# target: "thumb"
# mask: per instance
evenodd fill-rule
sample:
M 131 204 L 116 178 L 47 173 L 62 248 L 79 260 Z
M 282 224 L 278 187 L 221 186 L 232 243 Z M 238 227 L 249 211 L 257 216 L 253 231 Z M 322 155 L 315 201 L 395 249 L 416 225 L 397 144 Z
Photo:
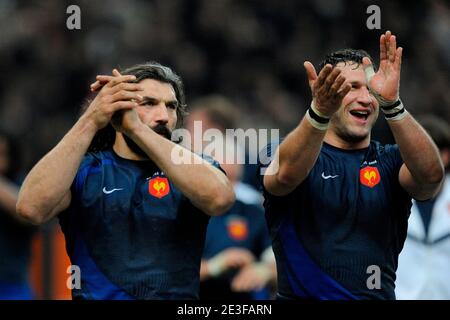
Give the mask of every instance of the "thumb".
M 311 62 L 307 61 L 304 62 L 304 67 L 306 71 L 308 79 L 309 85 L 312 88 L 313 85 L 318 76 L 314 66 Z
M 362 61 L 363 63 L 363 67 L 367 81 L 369 82 L 374 75 L 375 73 L 372 62 L 371 61 L 368 57 L 364 57 Z

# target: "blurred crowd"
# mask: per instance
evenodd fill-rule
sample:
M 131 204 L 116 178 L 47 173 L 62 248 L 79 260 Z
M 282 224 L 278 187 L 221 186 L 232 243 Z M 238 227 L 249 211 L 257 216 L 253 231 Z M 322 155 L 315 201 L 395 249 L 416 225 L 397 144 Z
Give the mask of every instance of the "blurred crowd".
M 303 60 L 310 60 L 317 66 L 325 54 L 332 50 L 344 47 L 364 48 L 378 61 L 378 38 L 382 31 L 389 29 L 397 34 L 400 45 L 404 47 L 401 94 L 407 108 L 415 114 L 432 113 L 450 120 L 449 70 L 450 64 L 450 9 L 446 1 L 360 1 L 338 0 L 281 1 L 195 0 L 122 1 L 118 0 L 96 1 L 41 1 L 1 0 L 0 5 L 0 126 L 20 140 L 24 155 L 23 169 L 27 170 L 58 141 L 74 122 L 89 92 L 89 85 L 98 73 L 110 73 L 113 67 L 124 67 L 144 61 L 155 60 L 173 67 L 184 78 L 189 102 L 205 94 L 218 93 L 229 97 L 242 111 L 238 127 L 280 128 L 282 136 L 295 126 L 303 115 L 310 100 L 310 94 L 303 68 Z M 66 7 L 75 3 L 81 8 L 81 30 L 67 30 L 66 25 Z M 365 9 L 375 3 L 381 8 L 381 30 L 369 30 L 365 24 L 369 15 Z M 384 126 L 374 130 L 382 139 L 390 137 Z

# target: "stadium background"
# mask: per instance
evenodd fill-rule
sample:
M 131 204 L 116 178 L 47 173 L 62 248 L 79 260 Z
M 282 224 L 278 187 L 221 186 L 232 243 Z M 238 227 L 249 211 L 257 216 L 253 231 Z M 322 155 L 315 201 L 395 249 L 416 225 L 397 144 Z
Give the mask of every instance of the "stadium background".
M 98 73 L 110 73 L 113 67 L 124 67 L 144 61 L 155 60 L 173 67 L 184 79 L 188 102 L 207 94 L 218 93 L 230 98 L 241 109 L 239 128 L 279 128 L 283 136 L 297 124 L 303 115 L 310 100 L 310 94 L 302 64 L 305 59 L 317 64 L 328 51 L 345 47 L 364 48 L 378 61 L 378 38 L 382 31 L 391 30 L 397 35 L 400 46 L 404 47 L 401 89 L 401 96 L 409 110 L 415 115 L 431 113 L 450 121 L 449 71 L 450 67 L 450 8 L 448 2 L 439 0 L 415 1 L 284 0 L 280 1 L 267 0 L 251 1 L 228 0 L 90 1 L 36 1 L 2 0 L 0 6 L 0 126 L 20 140 L 23 157 L 21 164 L 24 175 L 48 150 L 54 146 L 76 120 L 80 107 L 89 95 L 89 85 Z M 37 297 L 43 299 L 66 299 L 70 295 L 65 285 L 68 260 L 64 252 L 64 242 L 56 221 L 51 221 L 40 229 L 33 243 L 33 262 L 30 270 Z M 66 25 L 66 7 L 76 3 L 81 9 L 81 30 L 67 30 Z M 368 30 L 366 8 L 374 3 L 381 8 L 381 30 Z M 373 136 L 383 142 L 391 142 L 392 138 L 383 119 L 379 120 Z

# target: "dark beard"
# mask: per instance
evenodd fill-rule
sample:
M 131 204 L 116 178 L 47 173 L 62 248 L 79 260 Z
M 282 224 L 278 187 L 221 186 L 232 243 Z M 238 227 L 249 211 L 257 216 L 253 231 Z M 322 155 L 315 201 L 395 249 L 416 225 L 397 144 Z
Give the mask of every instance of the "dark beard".
M 127 135 L 123 134 L 124 139 L 129 148 L 135 153 L 140 156 L 148 159 L 148 155 L 130 138 Z M 166 138 L 166 139 L 171 140 L 172 133 L 165 125 L 159 124 L 154 128 L 152 128 L 152 130 Z

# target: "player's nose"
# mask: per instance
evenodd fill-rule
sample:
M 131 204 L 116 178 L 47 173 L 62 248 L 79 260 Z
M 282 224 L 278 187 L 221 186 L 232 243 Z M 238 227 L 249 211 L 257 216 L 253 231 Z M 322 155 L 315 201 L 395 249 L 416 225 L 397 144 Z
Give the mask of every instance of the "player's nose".
M 167 107 L 165 104 L 166 103 L 161 102 L 155 109 L 155 116 L 154 121 L 161 124 L 167 124 L 169 120 L 169 115 Z

